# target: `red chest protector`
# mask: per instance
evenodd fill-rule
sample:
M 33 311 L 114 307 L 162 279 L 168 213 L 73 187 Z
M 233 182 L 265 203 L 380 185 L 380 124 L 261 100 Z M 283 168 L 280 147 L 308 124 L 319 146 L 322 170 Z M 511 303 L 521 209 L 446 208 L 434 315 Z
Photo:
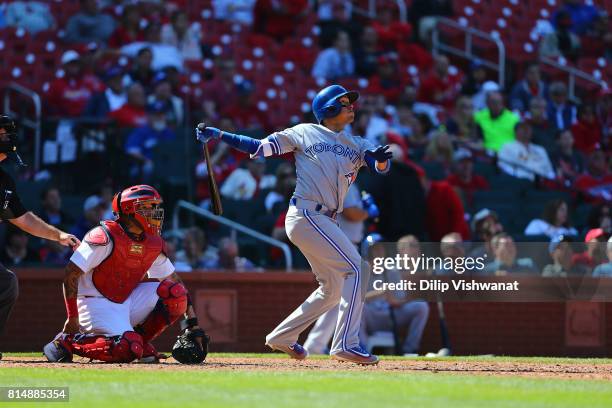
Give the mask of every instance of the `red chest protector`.
M 108 299 L 116 303 L 123 303 L 129 296 L 138 284 L 145 277 L 146 273 L 163 249 L 163 239 L 158 236 L 148 236 L 142 241 L 133 241 L 116 221 L 103 221 L 100 226 L 90 231 L 84 239 L 89 243 L 95 245 L 106 245 L 110 239 L 113 243 L 113 248 L 110 255 L 99 265 L 93 269 L 92 276 L 93 283 L 97 290 Z

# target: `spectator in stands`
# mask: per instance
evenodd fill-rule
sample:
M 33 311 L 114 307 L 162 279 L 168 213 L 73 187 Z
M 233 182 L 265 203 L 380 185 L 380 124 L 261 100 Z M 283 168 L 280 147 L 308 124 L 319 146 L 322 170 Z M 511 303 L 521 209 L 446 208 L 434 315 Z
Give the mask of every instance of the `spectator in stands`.
M 483 243 L 470 250 L 470 256 L 475 257 L 485 257 L 489 260 L 493 259 L 493 250 L 491 246 L 491 241 L 494 236 L 500 233 L 504 232 L 504 228 L 499 219 L 497 213 L 486 208 L 479 210 L 473 217 L 472 222 L 472 229 L 477 240 Z
M 554 32 L 546 34 L 541 41 L 539 51 L 541 57 L 547 57 L 551 58 L 564 57 L 572 61 L 576 60 L 580 52 L 581 46 L 579 37 L 570 30 L 571 26 L 571 18 L 566 12 L 559 12 L 556 17 L 556 24 L 557 26 Z
M 261 157 L 246 161 L 246 168 L 238 168 L 230 174 L 221 187 L 220 192 L 223 197 L 235 200 L 249 200 L 256 196 L 260 190 L 272 187 L 276 181 L 274 176 L 264 174 L 265 170 L 265 160 Z
M 235 122 L 236 128 L 242 132 L 248 131 L 251 132 L 258 132 L 262 135 L 272 130 L 268 116 L 258 108 L 255 96 L 255 85 L 246 79 L 235 85 L 237 98 L 235 104 L 226 107 L 221 113 L 224 116 L 229 117 Z
M 285 198 L 288 192 L 284 190 L 287 185 L 288 184 L 284 181 L 289 178 L 295 178 L 295 168 L 292 163 L 284 162 L 277 167 L 275 175 L 276 179 L 274 187 L 266 196 L 264 204 L 267 212 L 271 213 L 277 204 L 285 205 Z
M 348 33 L 353 43 L 361 32 L 363 28 L 358 21 L 351 19 L 353 10 L 353 5 L 351 1 L 345 0 L 323 0 L 318 2 L 317 7 L 318 22 L 317 23 L 320 29 L 319 40 L 319 47 L 323 49 L 332 46 L 336 38 L 338 31 L 344 31 Z
M 551 240 L 548 247 L 548 251 L 554 263 L 545 266 L 542 271 L 542 277 L 565 277 L 576 272 L 572 264 L 573 250 L 571 244 L 572 240 L 568 237 L 564 235 L 558 235 Z
M 487 180 L 482 176 L 474 173 L 474 163 L 472 154 L 468 149 L 460 148 L 454 153 L 453 158 L 452 174 L 447 177 L 446 181 L 460 193 L 466 206 L 469 207 L 473 204 L 473 194 L 477 191 L 488 190 L 490 186 Z
M 152 68 L 153 53 L 150 47 L 143 47 L 137 52 L 132 69 L 126 78 L 126 82 L 131 83 L 140 83 L 145 89 L 148 92 L 152 91 L 155 72 Z
M 70 232 L 78 238 L 82 240 L 88 231 L 98 225 L 102 218 L 105 208 L 104 204 L 99 196 L 93 194 L 86 199 L 83 205 L 83 214 L 72 228 Z
M 33 35 L 41 31 L 52 29 L 56 26 L 55 20 L 49 8 L 49 5 L 39 1 L 17 1 L 6 4 L 5 17 L 6 26 L 12 26 L 22 28 L 26 30 Z M 0 21 L 2 18 L 0 10 Z M 3 25 L 0 22 L 0 27 Z
M 571 130 L 574 137 L 574 148 L 586 155 L 601 147 L 602 137 L 602 130 L 601 126 L 598 122 L 595 113 L 594 105 L 584 104 L 578 107 L 577 114 L 577 122 L 572 125 Z
M 555 179 L 555 173 L 550 160 L 546 151 L 543 147 L 531 143 L 532 131 L 530 125 L 525 122 L 518 122 L 515 127 L 516 140 L 505 143 L 498 153 L 498 166 L 506 173 L 515 177 L 531 180 L 535 180 L 536 176 L 548 179 Z
M 568 128 L 576 122 L 577 111 L 575 106 L 568 101 L 567 86 L 562 82 L 554 82 L 550 87 L 550 98 L 547 110 L 547 114 L 549 121 L 555 125 L 559 130 Z
M 410 21 L 414 29 L 415 34 L 418 34 L 418 39 L 425 44 L 431 44 L 431 33 L 437 21 L 437 17 L 452 17 L 454 14 L 452 0 L 414 0 L 411 5 L 408 13 Z
M 49 187 L 44 190 L 41 195 L 41 207 L 40 218 L 47 223 L 65 231 L 73 221 L 62 209 L 62 201 L 60 192 L 57 187 Z
M 368 78 L 376 73 L 378 66 L 378 59 L 381 54 L 378 45 L 378 37 L 375 29 L 369 26 L 363 29 L 358 46 L 354 48 L 355 73 L 360 77 L 364 77 Z
M 412 131 L 409 137 L 410 152 L 412 157 L 417 160 L 421 160 L 424 156 L 426 147 L 429 142 L 433 126 L 428 114 L 420 113 L 415 115 L 415 120 L 411 129 Z
M 448 56 L 440 55 L 434 58 L 434 65 L 431 73 L 424 78 L 419 89 L 419 100 L 425 102 L 442 106 L 447 109 L 452 109 L 461 89 L 461 76 L 455 67 L 450 68 Z
M 139 83 L 133 83 L 127 90 L 127 102 L 118 109 L 113 111 L 109 112 L 109 117 L 115 120 L 120 127 L 125 128 L 136 128 L 145 126 L 148 123 L 147 116 L 145 109 L 146 103 L 146 97 L 144 87 Z
M 109 47 L 116 49 L 131 43 L 143 40 L 143 35 L 140 24 L 140 20 L 141 16 L 138 4 L 128 4 L 123 7 L 121 19 L 121 23 L 114 31 L 109 40 Z
M 484 147 L 495 152 L 499 152 L 503 145 L 514 140 L 515 137 L 514 132 L 515 126 L 520 120 L 518 116 L 504 107 L 503 97 L 500 92 L 489 92 L 486 99 L 487 108 L 475 113 L 474 117 L 475 121 L 479 127 L 479 131 L 484 140 Z
M 94 42 L 104 46 L 115 29 L 115 21 L 110 15 L 99 12 L 97 0 L 80 0 L 81 8 L 80 12 L 70 17 L 66 25 L 66 30 L 65 41 L 69 43 L 75 43 L 84 44 Z
M 183 102 L 181 98 L 173 94 L 173 90 L 167 74 L 163 72 L 158 72 L 155 76 L 153 82 L 153 94 L 149 95 L 147 102 L 150 106 L 154 104 L 163 106 L 168 126 L 175 128 L 181 126 L 184 121 L 184 111 Z
M 603 140 L 607 148 L 610 144 L 609 139 L 610 141 L 612 137 L 612 88 L 607 89 L 602 89 L 599 93 L 597 103 L 597 112 L 598 120 L 602 125 L 602 130 Z
M 148 124 L 133 130 L 129 135 L 125 144 L 125 149 L 126 153 L 134 162 L 130 170 L 130 174 L 133 179 L 148 181 L 152 175 L 154 170 L 153 151 L 156 145 L 161 142 L 167 142 L 176 139 L 176 134 L 168 125 L 166 117 L 166 108 L 163 103 L 159 101 L 148 106 Z M 163 163 L 158 163 L 158 165 L 163 165 Z
M 372 23 L 372 27 L 376 30 L 379 43 L 379 45 L 384 52 L 398 51 L 398 45 L 402 43 L 409 42 L 412 34 L 412 28 L 410 24 L 401 21 L 395 16 L 397 8 L 396 4 L 393 2 L 384 2 L 383 6 L 378 8 L 376 18 Z
M 405 291 L 398 290 L 394 291 L 385 291 L 381 294 L 369 296 L 364 306 L 363 315 L 364 328 L 365 334 L 372 334 L 379 331 L 407 331 L 403 343 L 396 346 L 406 355 L 414 355 L 418 352 L 422 336 L 429 314 L 429 306 L 425 301 L 416 300 Z M 376 277 L 386 283 L 397 284 L 403 279 L 399 270 L 386 270 L 383 275 Z M 383 244 L 377 243 L 368 248 L 369 259 L 386 256 Z M 406 245 L 398 243 L 398 253 Z M 365 341 L 365 336 L 360 336 L 360 340 Z M 390 312 L 393 311 L 393 318 Z
M 547 103 L 545 99 L 540 97 L 533 97 L 530 102 L 529 107 L 529 111 L 525 116 L 525 120 L 531 126 L 533 135 L 533 142 L 545 148 L 550 155 L 554 150 L 554 148 L 558 139 L 558 129 L 548 120 L 547 113 Z
M 609 170 L 606 156 L 604 152 L 600 150 L 596 150 L 589 155 L 587 166 L 587 172 L 579 177 L 575 183 L 574 188 L 585 196 L 586 201 L 593 203 L 607 201 L 612 201 L 612 174 Z
M 423 186 L 420 182 L 418 173 L 415 167 L 405 163 L 403 152 L 399 149 L 393 149 L 393 171 L 385 177 L 370 183 L 364 183 L 360 185 L 371 193 L 380 210 L 378 230 L 388 241 L 394 241 L 407 234 L 412 234 L 418 237 L 425 237 L 425 216 L 427 208 Z M 406 214 L 412 215 L 408 218 Z
M 220 58 L 217 62 L 215 77 L 204 85 L 204 93 L 202 103 L 202 109 L 207 120 L 216 120 L 222 112 L 236 104 L 238 97 L 238 89 L 234 81 L 234 77 L 236 74 L 234 60 L 229 58 Z
M 452 142 L 450 137 L 446 131 L 442 129 L 433 132 L 431 136 L 430 141 L 425 151 L 424 161 L 438 163 L 442 165 L 445 169 L 449 169 L 453 160 L 454 150 Z
M 150 48 L 152 52 L 152 60 L 151 65 L 152 69 L 159 71 L 169 67 L 173 67 L 182 72 L 184 67 L 184 59 L 178 47 L 168 44 L 162 42 L 161 32 L 162 26 L 156 21 L 150 21 L 144 30 L 144 34 L 143 41 L 130 43 L 121 47 L 121 53 L 130 57 L 135 57 L 142 48 Z
M 502 90 L 499 84 L 493 81 L 485 81 L 480 88 L 476 94 L 472 95 L 472 101 L 475 111 L 480 111 L 484 109 L 488 106 L 487 101 L 489 94 L 495 92 L 501 92 Z
M 175 264 L 177 271 L 187 272 L 196 269 L 203 269 L 209 264 L 217 262 L 219 255 L 218 250 L 208 244 L 204 231 L 200 227 L 193 226 L 186 230 L 183 238 L 182 247 L 176 254 L 176 260 Z
M 378 66 L 377 73 L 370 78 L 368 87 L 367 89 L 369 93 L 377 95 L 383 95 L 387 103 L 394 104 L 398 102 L 401 95 L 402 89 L 406 84 L 404 79 L 399 71 L 397 54 L 393 53 L 386 53 L 378 57 Z
M 233 271 L 237 272 L 254 271 L 262 271 L 261 268 L 257 268 L 250 260 L 240 256 L 239 251 L 239 247 L 235 240 L 228 237 L 220 239 L 219 244 L 218 257 L 216 261 L 205 263 L 205 269 L 216 269 Z
M 302 21 L 309 11 L 309 5 L 307 0 L 257 0 L 254 7 L 254 31 L 264 34 L 274 38 L 279 42 L 286 38 L 291 37 L 294 33 L 296 28 Z
M 212 2 L 214 17 L 218 20 L 222 20 L 230 22 L 236 22 L 250 26 L 253 24 L 253 11 L 256 0 L 213 0 Z
M 587 217 L 587 229 L 594 229 L 601 228 L 605 232 L 609 234 L 612 232 L 612 219 L 611 214 L 610 205 L 606 203 L 602 203 L 592 207 Z
M 47 106 L 49 113 L 64 117 L 77 117 L 82 114 L 90 98 L 95 92 L 99 92 L 103 90 L 103 84 L 93 75 L 87 74 L 83 71 L 80 56 L 75 50 L 67 50 L 61 57 L 64 73 L 63 77 L 54 79 L 51 83 L 47 95 Z
M 461 94 L 471 96 L 473 96 L 481 92 L 482 88 L 487 81 L 487 72 L 482 60 L 476 59 L 471 62 L 469 71 L 467 74 L 461 89 Z
M 541 218 L 535 218 L 528 224 L 524 232 L 525 235 L 545 235 L 552 239 L 560 235 L 569 236 L 574 236 L 578 235 L 578 231 L 574 228 L 570 226 L 570 222 L 568 212 L 569 212 L 567 203 L 561 199 L 554 199 L 546 204 Z
M 480 151 L 483 147 L 482 139 L 478 136 L 478 127 L 474 119 L 473 102 L 468 96 L 460 96 L 457 100 L 453 114 L 446 123 L 447 132 L 453 137 L 453 141 L 459 146 Z
M 578 269 L 584 273 L 587 273 L 597 266 L 605 262 L 606 260 L 606 247 L 602 244 L 609 239 L 608 234 L 600 228 L 592 229 L 588 231 L 585 237 L 586 251 L 574 254 L 572 258 L 572 264 L 574 268 Z
M 444 235 L 452 232 L 456 232 L 460 234 L 464 240 L 468 240 L 470 237 L 469 227 L 465 220 L 465 215 L 464 207 L 459 196 L 448 182 L 444 181 L 435 181 L 429 180 L 424 174 L 421 178 L 426 197 L 426 217 L 425 222 L 429 241 L 435 242 L 439 242 Z
M 7 267 L 22 266 L 40 261 L 36 254 L 28 248 L 29 237 L 26 232 L 12 225 L 11 224 L 7 230 L 6 242 L 0 254 L 0 262 Z
M 601 10 L 592 25 L 588 26 L 586 31 L 582 37 L 581 35 L 581 55 L 584 57 L 596 58 L 603 57 L 609 61 L 612 57 L 612 32 L 609 28 L 609 15 L 607 11 Z
M 109 113 L 121 108 L 127 101 L 127 94 L 123 84 L 123 72 L 122 68 L 117 66 L 109 68 L 104 76 L 106 86 L 106 90 L 94 94 L 89 100 L 84 112 L 85 116 L 98 118 L 102 119 L 108 117 Z
M 443 258 L 456 259 L 465 257 L 465 246 L 462 238 L 460 234 L 454 232 L 445 235 L 441 240 L 440 245 L 440 252 Z M 437 268 L 433 271 L 435 275 L 454 275 L 457 271 L 445 267 L 446 263 L 444 262 L 441 268 Z
M 527 65 L 524 79 L 517 82 L 512 89 L 509 99 L 509 103 L 510 109 L 523 112 L 529 109 L 531 99 L 536 97 L 543 98 L 547 97 L 547 91 L 545 82 L 542 80 L 539 65 L 536 61 Z
M 355 73 L 355 62 L 351 53 L 351 44 L 350 39 L 347 33 L 343 31 L 338 31 L 334 42 L 333 46 L 321 51 L 314 62 L 311 74 L 314 78 L 323 78 L 329 81 L 335 81 L 339 79 L 350 77 Z
M 494 260 L 486 265 L 483 272 L 490 275 L 504 275 L 518 273 L 527 273 L 529 274 L 536 273 L 535 265 L 531 258 L 517 258 L 517 250 L 516 245 L 512 237 L 505 233 L 500 233 L 491 238 L 491 246 L 494 256 Z
M 569 20 L 569 29 L 576 34 L 583 34 L 592 24 L 598 16 L 598 11 L 596 7 L 591 4 L 587 5 L 584 0 L 564 0 L 563 6 L 556 10 L 552 17 L 552 22 L 558 26 L 559 24 L 560 15 Z
M 592 277 L 608 277 L 608 278 L 612 277 L 612 237 L 610 237 L 607 242 L 606 249 L 607 258 L 608 262 L 607 263 L 603 263 L 595 267 L 592 273 Z
M 195 23 L 189 24 L 188 17 L 185 11 L 179 9 L 173 12 L 171 18 L 171 22 L 163 25 L 161 32 L 161 42 L 178 48 L 185 60 L 202 60 L 202 55 L 201 45 L 202 37 L 201 27 L 200 23 Z
M 584 163 L 583 156 L 573 149 L 574 139 L 571 130 L 568 129 L 558 132 L 558 141 L 556 144 L 557 147 L 552 156 L 553 164 L 556 170 L 557 179 L 567 186 L 572 186 L 574 181 L 584 172 Z

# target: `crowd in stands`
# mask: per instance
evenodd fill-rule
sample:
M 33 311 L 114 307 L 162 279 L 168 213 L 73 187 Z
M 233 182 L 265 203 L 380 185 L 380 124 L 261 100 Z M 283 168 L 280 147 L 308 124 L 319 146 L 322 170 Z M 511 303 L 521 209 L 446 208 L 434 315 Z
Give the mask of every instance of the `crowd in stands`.
M 386 241 L 395 241 L 409 234 L 422 241 L 460 243 L 472 241 L 473 250 L 490 253 L 489 271 L 530 271 L 543 266 L 516 255 L 514 240 L 531 234 L 550 242 L 550 258 L 556 261 L 546 274 L 558 275 L 575 267 L 566 262 L 573 247 L 567 240 L 581 241 L 595 230 L 602 232 L 590 241 L 605 242 L 611 233 L 609 207 L 612 198 L 611 145 L 612 93 L 607 87 L 572 98 L 566 83 L 543 69 L 541 63 L 518 61 L 508 83 L 500 84 L 482 59 L 463 60 L 432 52 L 432 31 L 438 17 L 460 18 L 466 1 L 408 1 L 408 21 L 400 21 L 395 2 L 377 2 L 377 17 L 371 18 L 356 13 L 360 3 L 342 0 L 142 1 L 83 0 L 66 2 L 72 14 L 61 11 L 53 3 L 10 1 L 0 7 L 0 33 L 9 33 L 1 44 L 9 50 L 23 37 L 35 39 L 47 34 L 41 52 L 52 46 L 60 49 L 49 77 L 30 81 L 33 88 L 43 93 L 45 118 L 54 118 L 57 130 L 43 136 L 45 143 L 65 144 L 76 138 L 74 127 L 81 120 L 97 120 L 121 129 L 118 138 L 127 166 L 126 173 L 84 200 L 81 214 L 63 214 L 59 189 L 47 188 L 40 204 L 49 223 L 71 229 L 79 237 L 108 214 L 112 192 L 128 183 L 161 183 L 166 163 L 155 162 L 157 149 L 184 142 L 199 157 L 190 129 L 203 120 L 222 129 L 260 137 L 302 121 L 313 121 L 308 103 L 322 85 L 336 82 L 361 91 L 351 132 L 377 143 L 390 144 L 394 155 L 393 171 L 384 178 L 362 173 L 359 186 L 371 193 L 381 213 L 367 228 L 381 233 Z M 225 201 L 262 206 L 262 218 L 245 220 L 245 224 L 284 241 L 283 217 L 296 179 L 290 156 L 265 164 L 217 143 L 211 142 L 211 162 Z M 584 58 L 595 58 L 610 67 L 612 37 L 606 9 L 580 0 L 548 1 L 551 12 L 548 20 L 532 20 L 542 56 L 564 58 L 578 65 Z M 236 241 L 203 226 L 186 230 L 170 247 L 179 270 L 226 268 L 244 270 L 256 269 L 253 261 L 242 257 Z M 8 230 L 0 260 L 9 267 L 34 260 L 59 265 L 70 255 L 48 243 L 32 243 L 18 231 Z M 542 216 L 506 223 L 531 191 L 559 194 L 563 199 L 534 201 Z M 206 163 L 200 161 L 192 169 L 196 202 L 207 207 L 209 198 Z M 592 267 L 606 264 L 606 256 L 587 252 L 569 257 Z M 579 209 L 587 215 L 577 228 L 572 227 L 572 214 Z M 278 264 L 279 255 L 271 250 L 266 265 Z M 174 157 L 179 162 L 193 158 Z

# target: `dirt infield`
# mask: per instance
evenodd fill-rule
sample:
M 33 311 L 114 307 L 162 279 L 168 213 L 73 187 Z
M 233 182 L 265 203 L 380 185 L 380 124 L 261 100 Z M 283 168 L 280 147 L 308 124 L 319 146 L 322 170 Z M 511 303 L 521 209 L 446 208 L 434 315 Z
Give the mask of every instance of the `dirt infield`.
M 230 370 L 253 371 L 287 371 L 332 370 L 406 372 L 422 372 L 456 374 L 523 376 L 549 378 L 594 379 L 612 381 L 612 364 L 585 364 L 581 363 L 569 364 L 537 363 L 498 361 L 430 361 L 421 359 L 383 360 L 376 366 L 362 366 L 325 359 L 311 359 L 303 361 L 297 361 L 284 358 L 267 358 L 209 357 L 204 365 L 187 366 L 179 364 L 171 358 L 158 364 L 117 364 L 95 363 L 77 357 L 74 362 L 65 364 L 49 363 L 42 357 L 5 357 L 0 363 L 0 367 L 26 367 L 57 368 L 62 367 L 71 368 L 114 369 L 118 368 L 140 370 Z

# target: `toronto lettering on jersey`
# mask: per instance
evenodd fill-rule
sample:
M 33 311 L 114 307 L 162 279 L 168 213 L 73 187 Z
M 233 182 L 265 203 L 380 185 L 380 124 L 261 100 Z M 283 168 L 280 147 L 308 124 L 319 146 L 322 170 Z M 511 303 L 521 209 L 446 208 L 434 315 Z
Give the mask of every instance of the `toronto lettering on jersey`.
M 338 144 L 332 144 L 323 142 L 319 142 L 309 146 L 304 150 L 306 154 L 313 155 L 313 153 L 333 152 L 335 154 L 339 156 L 348 157 L 351 162 L 355 164 L 360 158 L 359 152 L 349 147 Z

